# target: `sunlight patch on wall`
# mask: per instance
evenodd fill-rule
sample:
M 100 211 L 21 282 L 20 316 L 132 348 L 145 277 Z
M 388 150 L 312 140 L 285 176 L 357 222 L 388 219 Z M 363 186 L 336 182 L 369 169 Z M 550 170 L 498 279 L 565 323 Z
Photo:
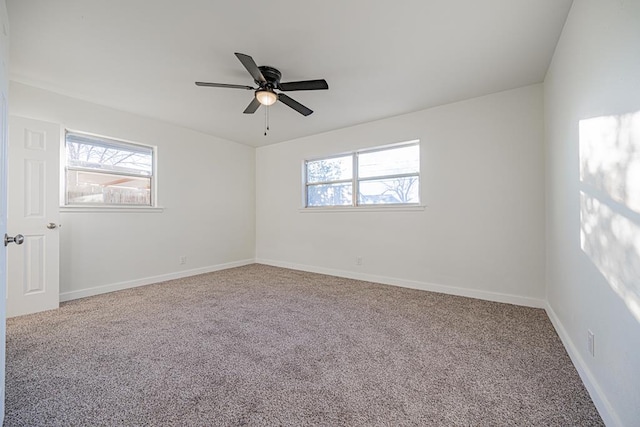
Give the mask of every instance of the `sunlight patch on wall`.
M 580 179 L 582 183 L 586 184 L 596 190 L 604 193 L 613 200 L 640 214 L 640 111 L 639 113 L 616 116 L 597 117 L 580 121 L 579 135 L 580 141 Z
M 581 248 L 607 280 L 612 289 L 621 297 L 639 322 L 640 320 L 640 226 L 612 209 L 597 199 L 582 192 L 580 201 L 581 209 L 580 215 L 581 221 L 581 228 L 580 232 Z
M 640 112 L 619 116 L 598 117 L 581 121 L 579 126 L 580 146 L 580 179 L 581 183 L 580 206 L 580 240 L 582 249 L 606 279 L 612 289 L 620 296 L 634 316 L 640 323 Z

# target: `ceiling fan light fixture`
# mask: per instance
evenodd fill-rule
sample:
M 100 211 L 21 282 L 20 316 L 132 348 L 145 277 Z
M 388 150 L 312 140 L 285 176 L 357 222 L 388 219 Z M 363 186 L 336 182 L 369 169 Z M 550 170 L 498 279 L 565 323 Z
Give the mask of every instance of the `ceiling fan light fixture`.
M 277 96 L 273 91 L 265 90 L 258 90 L 255 95 L 257 100 L 263 105 L 268 106 L 273 105 L 277 100 Z

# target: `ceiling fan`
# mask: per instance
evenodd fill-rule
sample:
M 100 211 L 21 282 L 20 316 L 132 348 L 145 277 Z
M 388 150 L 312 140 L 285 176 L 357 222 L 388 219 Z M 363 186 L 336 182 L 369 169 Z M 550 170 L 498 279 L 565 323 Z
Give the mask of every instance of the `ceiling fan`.
M 296 101 L 285 94 L 276 92 L 276 90 L 284 92 L 289 91 L 312 90 L 324 90 L 328 89 L 328 85 L 325 79 L 288 82 L 280 82 L 281 76 L 281 72 L 275 68 L 268 66 L 257 66 L 255 62 L 251 56 L 240 53 L 234 53 L 253 78 L 257 88 L 250 86 L 231 84 L 200 82 L 194 82 L 198 86 L 215 87 L 239 89 L 251 90 L 255 91 L 255 95 L 253 99 L 244 111 L 245 114 L 252 114 L 262 105 L 268 106 L 272 105 L 277 101 L 281 102 L 305 116 L 312 114 L 312 110 Z

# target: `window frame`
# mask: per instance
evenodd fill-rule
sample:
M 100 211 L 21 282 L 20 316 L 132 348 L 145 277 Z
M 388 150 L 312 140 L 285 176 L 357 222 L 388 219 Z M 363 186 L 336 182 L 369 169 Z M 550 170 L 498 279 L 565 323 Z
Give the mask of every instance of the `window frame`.
M 368 148 L 326 156 L 311 158 L 303 160 L 302 170 L 303 172 L 303 211 L 324 210 L 368 210 L 389 209 L 398 210 L 418 208 L 422 207 L 420 171 L 421 161 L 420 154 L 418 160 L 419 170 L 415 173 L 410 173 L 369 176 L 361 179 L 358 174 L 359 160 L 359 155 L 390 150 L 417 145 L 420 150 L 420 140 L 416 139 L 407 141 Z M 359 199 L 361 182 L 372 181 L 384 179 L 402 178 L 414 176 L 418 178 L 418 202 L 412 203 L 379 203 L 371 204 L 361 203 Z M 308 183 L 308 163 L 322 160 L 328 160 L 347 156 L 351 156 L 352 160 L 352 175 L 350 179 L 343 179 Z M 313 206 L 309 206 L 309 187 L 321 185 L 339 184 L 342 183 L 352 183 L 351 205 L 335 205 Z
M 64 128 L 61 147 L 61 170 L 60 207 L 62 211 L 71 212 L 111 212 L 115 211 L 132 212 L 139 212 L 143 211 L 156 212 L 162 212 L 162 208 L 157 205 L 157 157 L 158 151 L 156 146 L 98 134 L 66 128 Z M 68 170 L 138 178 L 149 178 L 150 187 L 149 192 L 150 204 L 118 204 L 96 203 L 69 203 L 67 185 L 67 174 Z M 151 151 L 151 171 L 150 175 L 137 174 L 120 171 L 113 171 L 105 169 L 93 168 L 69 165 L 67 155 L 67 134 L 72 134 L 96 139 L 100 140 L 104 140 L 106 145 L 110 143 L 117 147 L 118 145 L 122 146 L 125 150 L 130 146 L 134 148 L 138 147 Z

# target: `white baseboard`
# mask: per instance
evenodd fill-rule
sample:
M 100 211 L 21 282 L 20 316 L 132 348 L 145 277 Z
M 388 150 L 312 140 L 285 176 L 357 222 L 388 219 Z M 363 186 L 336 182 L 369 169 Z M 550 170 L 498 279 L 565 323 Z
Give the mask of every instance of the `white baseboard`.
M 187 270 L 180 271 L 161 275 L 142 278 L 134 280 L 121 282 L 90 288 L 74 291 L 60 293 L 60 302 L 68 301 L 110 292 L 172 280 L 212 272 L 252 264 L 256 261 L 253 259 L 246 259 L 222 264 Z
M 546 308 L 546 301 L 534 298 L 486 291 L 463 288 L 437 284 L 408 280 L 354 272 L 300 264 L 263 259 L 255 259 L 256 263 L 291 269 L 335 276 L 378 283 L 408 288 L 448 294 L 517 305 L 538 308 Z
M 623 425 L 612 406 L 585 362 L 551 305 L 547 303 L 545 308 L 548 316 L 552 323 L 579 374 L 599 413 L 606 425 L 612 427 L 622 427 Z

